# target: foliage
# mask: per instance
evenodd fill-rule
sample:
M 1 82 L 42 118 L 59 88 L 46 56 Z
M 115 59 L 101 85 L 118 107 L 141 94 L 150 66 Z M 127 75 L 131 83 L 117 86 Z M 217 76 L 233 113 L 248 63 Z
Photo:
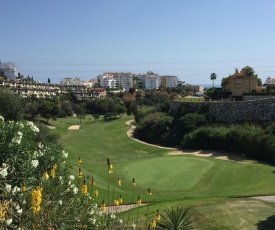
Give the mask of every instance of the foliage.
M 213 72 L 212 74 L 211 72 L 210 78 L 213 82 L 213 89 L 214 87 L 214 80 L 218 79 L 217 78 L 217 74 Z
M 140 122 L 135 131 L 134 135 L 142 140 L 147 141 L 151 143 L 162 143 L 164 140 L 165 135 L 169 129 L 172 123 L 172 117 L 169 116 L 164 113 L 158 112 L 147 115 L 141 122 Z
M 79 119 L 80 124 L 81 124 L 81 120 L 84 120 L 86 116 L 86 112 L 85 103 L 80 103 L 82 104 L 75 104 L 73 107 L 76 114 Z
M 161 213 L 161 218 L 160 222 L 157 222 L 157 229 L 180 230 L 184 230 L 195 229 L 196 227 L 194 224 L 194 220 L 192 219 L 192 215 L 189 214 L 190 210 L 189 209 L 185 209 L 182 207 L 177 206 L 175 207 L 171 207 L 171 209 L 166 209 L 165 211 L 165 215 L 162 215 Z
M 206 119 L 204 115 L 195 113 L 187 113 L 189 114 L 185 114 L 181 119 L 180 117 L 181 128 L 185 130 L 185 133 L 188 133 L 195 130 L 196 129 L 201 126 L 204 126 L 206 123 Z
M 7 90 L 0 90 L 0 115 L 1 115 L 7 120 L 20 120 L 21 118 L 23 109 L 21 103 L 21 99 L 13 94 L 13 93 Z
M 125 106 L 121 100 L 117 99 L 103 98 L 105 99 L 97 99 L 89 101 L 86 102 L 86 108 L 88 113 L 93 114 L 107 115 L 107 117 L 114 116 L 118 116 L 126 112 L 126 110 Z
M 181 145 L 182 148 L 209 149 L 214 150 L 221 150 L 235 153 L 243 155 L 250 157 L 254 159 L 262 160 L 266 161 L 270 163 L 275 163 L 275 138 L 272 133 L 272 131 L 266 133 L 259 127 L 251 125 L 233 125 L 228 127 L 224 126 L 214 127 L 202 127 L 186 135 Z
M 60 107 L 59 107 L 58 103 L 52 100 L 42 100 L 40 105 L 38 109 L 41 116 L 48 122 L 50 118 L 57 118 L 59 115 L 60 111 Z
M 222 78 L 221 83 L 222 88 L 224 89 L 227 84 L 229 83 L 228 78 Z

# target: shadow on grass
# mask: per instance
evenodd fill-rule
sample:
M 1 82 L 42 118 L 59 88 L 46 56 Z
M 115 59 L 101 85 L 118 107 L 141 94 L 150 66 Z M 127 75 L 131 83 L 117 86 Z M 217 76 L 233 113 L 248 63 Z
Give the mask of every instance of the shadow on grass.
M 260 221 L 256 224 L 258 230 L 274 230 L 275 228 L 275 215 L 268 217 L 266 220 Z

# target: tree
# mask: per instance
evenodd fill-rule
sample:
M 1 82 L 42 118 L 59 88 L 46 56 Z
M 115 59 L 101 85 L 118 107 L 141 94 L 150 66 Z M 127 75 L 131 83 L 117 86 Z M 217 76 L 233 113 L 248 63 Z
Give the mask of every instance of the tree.
M 94 114 L 91 116 L 95 119 L 95 123 L 100 117 L 100 115 L 98 114 Z
M 262 82 L 261 78 L 257 78 L 257 80 L 258 86 L 262 86 Z
M 228 78 L 222 78 L 221 83 L 222 88 L 224 89 L 225 87 L 229 82 L 228 83 Z
M 74 110 L 77 115 L 78 119 L 79 117 L 80 123 L 81 125 L 81 120 L 84 120 L 86 116 L 86 107 L 85 103 L 80 103 L 82 104 L 77 104 L 74 106 Z
M 0 115 L 2 115 L 5 119 L 6 120 L 20 120 L 22 115 L 23 107 L 21 101 L 21 99 L 13 94 L 11 91 L 5 90 L 0 90 Z
M 217 77 L 216 73 L 213 72 L 210 76 L 210 78 L 213 82 L 213 89 L 214 87 L 214 80 L 218 79 L 217 78 Z
M 40 115 L 44 118 L 45 118 L 46 122 L 48 122 L 50 118 L 54 118 L 58 117 L 59 113 L 60 113 L 60 109 L 58 104 L 57 103 L 57 102 L 45 100 L 43 100 L 40 105 L 39 110 Z
M 253 75 L 254 77 L 254 72 L 253 68 L 249 67 L 247 67 L 245 76 L 248 77 L 249 81 L 249 94 L 250 92 L 250 80 Z

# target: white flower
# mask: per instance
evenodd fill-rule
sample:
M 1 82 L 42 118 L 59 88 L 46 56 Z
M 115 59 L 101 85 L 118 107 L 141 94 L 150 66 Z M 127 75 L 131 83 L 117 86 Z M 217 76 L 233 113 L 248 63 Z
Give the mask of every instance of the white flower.
M 122 224 L 123 222 L 123 220 L 121 219 L 119 219 L 119 223 Z
M 0 171 L 0 175 L 3 179 L 4 178 L 8 175 L 7 169 L 9 168 L 7 167 L 5 168 L 1 168 Z
M 70 175 L 69 178 L 70 181 L 72 181 L 76 178 L 75 177 L 74 175 Z
M 39 148 L 42 149 L 44 148 L 42 147 L 44 147 L 42 143 L 40 142 L 38 145 Z
M 31 161 L 32 167 L 36 168 L 38 166 L 39 162 L 38 160 L 33 160 Z
M 63 180 L 62 176 L 59 176 L 59 180 L 61 184 L 63 184 Z
M 59 200 L 58 202 L 61 206 L 63 202 L 62 201 L 62 200 Z
M 8 193 L 9 192 L 11 191 L 11 185 L 10 184 L 6 184 L 5 187 Z
M 92 215 L 96 212 L 93 210 L 92 210 L 88 213 L 91 215 Z
M 113 214 L 110 215 L 111 219 L 115 219 L 116 218 L 115 214 L 111 213 Z
M 34 133 L 38 133 L 39 132 L 39 128 L 35 126 L 33 122 L 29 121 L 28 120 L 27 124 Z
M 93 224 L 97 223 L 96 222 L 96 219 L 94 218 L 89 218 L 89 221 Z
M 17 212 L 18 214 L 22 214 L 22 209 L 18 209 Z
M 76 194 L 78 193 L 78 188 L 76 187 L 73 188 L 73 193 Z
M 21 190 L 19 187 L 15 186 L 12 191 L 13 196 L 15 193 L 22 191 Z
M 4 121 L 4 117 L 0 115 L 0 121 Z
M 65 158 L 69 157 L 68 156 L 68 153 L 63 150 L 62 152 L 62 156 Z
M 26 200 L 23 200 L 22 204 L 26 204 Z
M 8 226 L 12 223 L 12 219 L 7 219 L 6 222 L 7 226 Z
M 134 229 L 136 229 L 136 224 L 134 222 L 132 225 L 133 230 Z
M 68 181 L 68 185 L 71 185 L 71 181 Z

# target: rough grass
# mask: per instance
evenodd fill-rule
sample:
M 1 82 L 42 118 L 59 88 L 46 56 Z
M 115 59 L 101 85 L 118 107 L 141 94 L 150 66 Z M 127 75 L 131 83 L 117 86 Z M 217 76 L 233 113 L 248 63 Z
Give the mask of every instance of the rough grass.
M 129 127 L 125 125 L 126 120 L 132 119 L 126 116 L 121 119 L 115 120 L 109 122 L 99 121 L 95 123 L 93 119 L 83 121 L 79 130 L 67 130 L 68 127 L 79 122 L 78 118 L 68 118 L 50 122 L 56 129 L 52 131 L 61 134 L 64 147 L 69 153 L 68 161 L 74 165 L 72 172 L 78 173 L 77 159 L 80 155 L 82 162 L 81 168 L 87 179 L 94 177 L 96 181 L 96 187 L 99 191 L 98 204 L 103 198 L 111 204 L 114 198 L 122 195 L 125 202 L 135 202 L 138 194 L 142 197 L 142 201 L 151 202 L 150 206 L 140 208 L 129 212 L 138 216 L 144 213 L 143 220 L 149 216 L 148 212 L 153 215 L 155 209 L 163 209 L 174 204 L 181 204 L 187 207 L 192 206 L 198 219 L 197 223 L 207 229 L 273 229 L 267 227 L 274 222 L 275 205 L 261 201 L 237 198 L 240 197 L 275 194 L 275 175 L 273 166 L 255 163 L 247 164 L 218 160 L 212 157 L 208 158 L 189 156 L 167 156 L 168 150 L 147 146 L 132 140 L 125 134 Z M 114 167 L 114 174 L 108 174 L 106 160 L 108 156 Z M 115 182 L 119 177 L 122 181 L 122 186 L 118 187 Z M 152 192 L 152 196 L 145 195 L 149 187 Z M 132 187 L 132 178 L 136 179 L 136 187 Z M 108 181 L 110 181 L 109 194 L 107 190 Z M 91 186 L 88 191 L 92 191 Z

